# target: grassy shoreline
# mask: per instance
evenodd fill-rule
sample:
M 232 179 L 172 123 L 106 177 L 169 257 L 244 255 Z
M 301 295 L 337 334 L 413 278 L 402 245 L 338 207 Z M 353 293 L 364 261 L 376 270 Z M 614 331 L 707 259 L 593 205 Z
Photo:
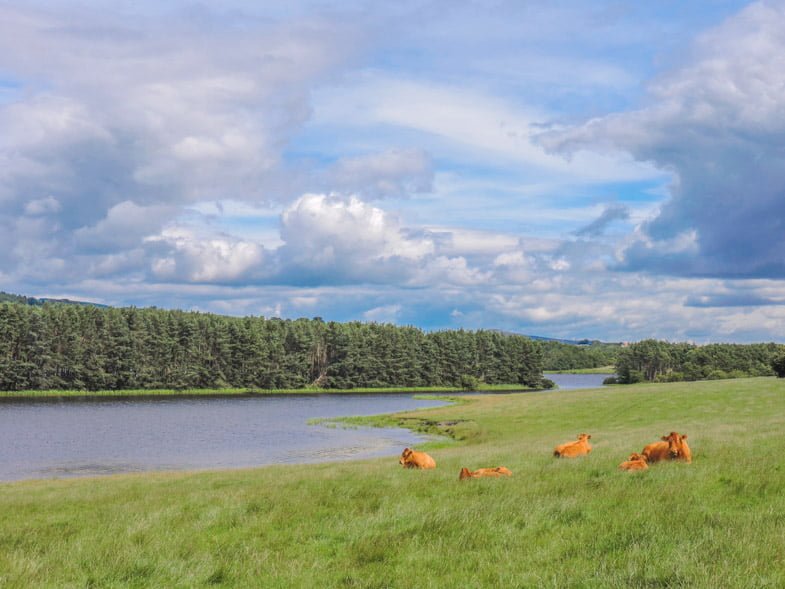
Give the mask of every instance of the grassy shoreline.
M 136 474 L 84 479 L 29 481 L 0 484 L 0 587 L 102 586 L 123 587 L 171 586 L 266 587 L 640 587 L 785 587 L 785 435 L 785 379 L 756 378 L 727 381 L 634 385 L 582 391 L 468 397 L 460 404 L 375 418 L 449 436 L 453 442 L 429 446 L 439 467 L 431 471 L 402 470 L 394 457 L 312 465 L 292 465 L 217 472 Z M 673 430 L 689 434 L 694 464 L 666 463 L 632 475 L 616 468 L 627 455 Z M 584 431 L 592 434 L 593 453 L 583 459 L 553 459 L 552 447 Z M 459 469 L 505 465 L 515 473 L 510 479 L 458 481 Z
M 332 389 L 318 388 L 284 389 L 233 388 L 215 389 L 145 389 L 92 391 L 80 390 L 39 390 L 17 391 L 0 391 L 0 398 L 37 398 L 46 397 L 79 398 L 102 397 L 150 397 L 167 396 L 171 397 L 190 396 L 245 396 L 343 394 L 378 394 L 389 393 L 393 394 L 412 393 L 446 393 L 465 392 L 460 387 L 359 387 L 352 389 Z M 515 384 L 507 385 L 482 385 L 476 392 L 526 392 L 536 390 Z

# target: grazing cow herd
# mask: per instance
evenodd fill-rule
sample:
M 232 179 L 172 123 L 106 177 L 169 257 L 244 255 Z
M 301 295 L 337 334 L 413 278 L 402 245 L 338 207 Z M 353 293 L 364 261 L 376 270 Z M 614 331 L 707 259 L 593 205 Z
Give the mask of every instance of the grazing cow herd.
M 688 436 L 673 431 L 659 441 L 646 445 L 640 453 L 632 453 L 627 460 L 619 464 L 619 469 L 627 471 L 636 471 L 647 470 L 650 464 L 665 460 L 679 460 L 690 464 L 692 460 L 691 451 L 686 441 Z M 589 442 L 591 434 L 582 433 L 577 436 L 577 440 L 558 445 L 554 449 L 553 456 L 559 458 L 573 458 L 587 455 L 593 450 Z M 405 468 L 428 469 L 436 468 L 436 461 L 426 453 L 405 448 L 398 462 Z M 459 480 L 475 478 L 511 476 L 512 472 L 503 466 L 492 468 L 482 468 L 472 471 L 465 467 L 460 470 Z

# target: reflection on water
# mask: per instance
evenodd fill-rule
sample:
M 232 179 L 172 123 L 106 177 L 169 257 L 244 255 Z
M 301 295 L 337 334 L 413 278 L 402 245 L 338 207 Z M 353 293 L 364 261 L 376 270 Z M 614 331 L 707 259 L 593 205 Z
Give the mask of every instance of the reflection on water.
M 615 375 L 611 374 L 560 374 L 546 373 L 544 376 L 556 383 L 560 390 L 587 388 L 594 388 L 604 386 L 603 381 L 607 378 Z
M 306 424 L 309 419 L 386 413 L 443 405 L 442 401 L 414 399 L 412 394 L 342 395 L 218 398 L 158 398 L 91 401 L 0 403 L 0 480 L 98 475 L 156 470 L 232 468 L 283 463 L 306 463 L 399 454 L 403 447 L 420 443 L 424 438 L 407 430 L 391 428 L 359 428 L 347 429 Z

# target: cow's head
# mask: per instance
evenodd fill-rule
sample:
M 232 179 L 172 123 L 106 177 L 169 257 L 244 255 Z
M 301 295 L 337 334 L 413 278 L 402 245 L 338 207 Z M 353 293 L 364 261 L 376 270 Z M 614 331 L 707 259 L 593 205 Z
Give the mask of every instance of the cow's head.
M 642 461 L 646 462 L 646 458 L 644 455 L 637 453 L 632 453 L 629 457 L 628 461 Z
M 469 469 L 465 467 L 463 467 L 460 472 L 459 479 L 459 480 L 463 480 L 472 477 L 471 471 L 469 471 Z
M 667 436 L 663 436 L 661 440 L 668 442 L 669 448 L 668 448 L 670 456 L 673 459 L 678 458 L 684 454 L 683 447 L 683 441 L 687 439 L 687 435 L 681 435 L 676 432 L 672 432 Z
M 578 441 L 583 442 L 587 442 L 590 438 L 591 440 L 591 436 L 590 434 L 582 433 L 578 435 Z
M 412 453 L 412 450 L 408 448 L 405 448 L 399 460 L 399 464 L 404 465 L 406 464 L 408 460 Z

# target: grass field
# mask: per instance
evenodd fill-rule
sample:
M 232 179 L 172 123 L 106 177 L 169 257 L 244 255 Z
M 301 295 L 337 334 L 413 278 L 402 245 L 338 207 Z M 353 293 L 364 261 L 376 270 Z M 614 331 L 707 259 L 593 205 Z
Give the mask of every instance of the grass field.
M 393 420 L 451 434 L 457 442 L 435 444 L 430 451 L 439 465 L 435 471 L 401 470 L 395 458 L 224 472 L 130 475 L 103 478 L 0 484 L 0 587 L 404 587 L 641 587 L 785 587 L 785 380 L 763 379 L 625 386 L 598 390 L 484 396 L 472 402 L 396 416 Z M 688 434 L 695 462 L 659 464 L 642 473 L 624 473 L 615 468 L 627 455 L 672 430 Z M 552 447 L 584 431 L 592 434 L 593 453 L 573 461 L 552 458 Z M 505 465 L 515 473 L 511 479 L 458 481 L 458 469 Z
M 311 387 L 296 389 L 266 389 L 244 388 L 204 389 L 136 389 L 91 391 L 81 390 L 44 390 L 0 391 L 0 398 L 75 397 L 134 397 L 157 396 L 237 396 L 244 395 L 349 394 L 412 393 L 445 393 L 461 391 L 460 387 L 438 386 L 430 387 L 359 387 L 351 389 L 330 389 Z M 533 390 L 519 384 L 500 384 L 496 385 L 482 384 L 478 390 L 485 392 L 511 392 Z

